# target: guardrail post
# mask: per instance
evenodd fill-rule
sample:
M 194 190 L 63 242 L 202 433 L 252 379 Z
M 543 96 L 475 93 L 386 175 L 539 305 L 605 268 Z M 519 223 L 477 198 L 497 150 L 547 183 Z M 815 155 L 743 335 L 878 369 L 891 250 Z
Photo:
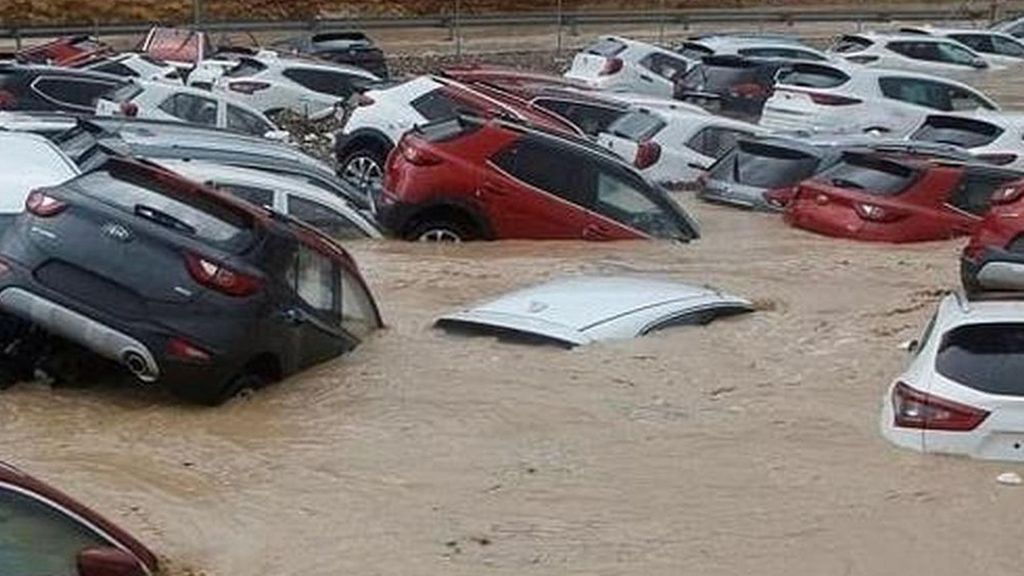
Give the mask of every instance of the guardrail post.
M 19 28 L 14 28 L 12 31 L 15 42 L 15 46 L 17 51 L 22 51 L 22 43 L 21 32 Z
M 556 12 L 557 16 L 556 47 L 556 57 L 561 57 L 563 46 L 563 11 L 562 13 L 563 5 L 562 0 L 557 0 L 557 7 Z
M 579 25 L 578 20 L 573 16 L 570 20 L 570 35 L 575 37 L 579 35 Z

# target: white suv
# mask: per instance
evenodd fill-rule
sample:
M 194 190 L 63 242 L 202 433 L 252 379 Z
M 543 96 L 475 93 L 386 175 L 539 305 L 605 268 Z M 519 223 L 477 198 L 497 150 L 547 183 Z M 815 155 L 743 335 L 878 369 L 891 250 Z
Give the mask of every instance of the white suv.
M 295 58 L 286 58 L 262 53 L 255 58 L 242 58 L 236 66 L 217 79 L 213 86 L 213 91 L 230 94 L 246 102 L 255 109 L 271 115 L 287 109 L 313 119 L 322 119 L 333 113 L 338 105 L 345 102 L 353 95 L 380 81 L 378 77 L 360 68 Z
M 576 55 L 569 70 L 565 73 L 566 77 L 600 89 L 630 92 L 670 97 L 674 94 L 675 84 L 696 62 L 665 48 L 619 37 L 610 36 L 601 39 Z

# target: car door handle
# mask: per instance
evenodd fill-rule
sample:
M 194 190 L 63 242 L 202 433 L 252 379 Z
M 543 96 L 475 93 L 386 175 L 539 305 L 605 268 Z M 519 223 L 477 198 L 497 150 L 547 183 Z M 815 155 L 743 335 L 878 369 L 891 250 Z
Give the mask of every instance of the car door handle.
M 582 237 L 587 240 L 605 240 L 609 239 L 609 234 L 610 232 L 608 228 L 602 225 L 596 224 L 589 224 L 584 227 L 582 231 Z
M 642 75 L 640 76 L 641 80 L 648 82 L 653 82 L 653 78 L 649 76 L 645 75 Z
M 296 326 L 306 323 L 306 317 L 304 313 L 297 309 L 292 308 L 292 309 L 285 310 L 280 313 L 280 317 L 285 323 Z

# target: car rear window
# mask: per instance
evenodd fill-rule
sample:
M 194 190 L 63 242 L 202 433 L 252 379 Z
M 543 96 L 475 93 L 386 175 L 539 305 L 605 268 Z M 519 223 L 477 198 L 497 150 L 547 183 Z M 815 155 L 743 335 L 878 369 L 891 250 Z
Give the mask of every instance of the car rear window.
M 873 42 L 865 38 L 857 36 L 843 36 L 832 46 L 831 51 L 836 53 L 845 54 L 858 52 L 866 49 L 872 46 Z
M 820 158 L 802 151 L 784 147 L 748 141 L 741 141 L 736 148 L 713 167 L 710 175 L 711 179 L 738 183 L 744 185 L 770 189 L 792 186 L 812 176 L 817 168 Z
M 429 121 L 436 121 L 451 118 L 458 115 L 460 108 L 464 109 L 469 107 L 453 98 L 442 88 L 438 88 L 427 93 L 413 100 L 410 104 L 422 117 Z
M 985 146 L 993 142 L 1005 131 L 998 126 L 987 122 L 964 118 L 941 116 L 930 116 L 927 121 L 910 136 L 911 140 L 934 142 L 950 144 L 967 148 Z
M 242 58 L 236 66 L 227 71 L 224 76 L 229 78 L 248 77 L 259 73 L 267 69 L 267 66 L 254 59 L 246 58 Z
M 985 323 L 961 326 L 950 331 L 944 335 L 936 357 L 936 369 L 941 375 L 967 387 L 986 393 L 1014 396 L 1024 396 L 1024 380 L 1020 376 L 1024 371 L 1024 323 Z
M 436 143 L 449 141 L 474 132 L 482 127 L 482 123 L 462 118 L 456 117 L 451 119 L 423 125 L 416 128 L 415 131 L 419 139 L 429 142 Z
M 841 188 L 856 189 L 876 196 L 894 196 L 906 189 L 916 178 L 917 172 L 908 166 L 885 159 L 868 155 L 854 154 L 846 154 L 840 162 L 819 174 L 815 179 Z
M 684 91 L 719 93 L 727 92 L 731 87 L 741 84 L 754 83 L 760 83 L 762 65 L 754 62 L 740 60 L 733 63 L 703 63 L 690 70 L 680 81 L 680 89 Z
M 693 59 L 699 59 L 706 56 L 712 55 L 715 51 L 701 44 L 694 42 L 686 42 L 677 48 L 677 52 L 685 57 Z
M 646 112 L 642 112 L 638 111 L 625 115 L 614 122 L 608 127 L 608 132 L 616 136 L 628 139 L 637 142 L 648 140 L 654 136 L 664 128 L 666 124 L 660 117 Z
M 606 38 L 600 40 L 586 48 L 586 52 L 590 54 L 607 57 L 612 57 L 617 55 L 624 51 L 627 47 L 624 43 L 618 40 L 610 38 Z
M 253 223 L 251 216 L 227 203 L 209 195 L 201 193 L 170 175 L 157 171 L 129 166 L 116 166 L 88 174 L 74 181 L 77 191 L 91 198 L 134 215 L 147 218 L 185 235 L 209 241 L 221 248 L 235 252 L 241 252 L 251 244 Z
M 782 69 L 777 78 L 777 83 L 793 86 L 816 88 L 835 88 L 844 84 L 851 79 L 845 72 L 835 68 L 811 64 L 797 63 L 788 68 Z
M 119 103 L 128 102 L 143 92 L 143 88 L 139 85 L 134 83 L 130 83 L 114 89 L 105 94 L 103 98 L 112 102 Z

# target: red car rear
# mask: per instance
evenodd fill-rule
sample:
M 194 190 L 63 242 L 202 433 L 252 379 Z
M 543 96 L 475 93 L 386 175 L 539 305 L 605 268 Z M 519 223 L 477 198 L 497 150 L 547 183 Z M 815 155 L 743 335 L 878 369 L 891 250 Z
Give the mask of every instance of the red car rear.
M 993 291 L 1007 290 L 1012 291 L 1024 291 L 1024 179 L 1009 184 L 999 189 L 992 198 L 992 206 L 972 235 L 961 255 L 961 277 L 965 290 L 970 294 L 984 290 Z
M 785 220 L 794 226 L 827 235 L 862 240 L 900 243 L 946 239 L 974 232 L 989 208 L 992 196 L 1000 186 L 1021 177 L 1021 173 L 987 166 L 946 163 L 873 153 L 850 152 L 839 163 L 800 185 L 786 208 Z
M 374 208 L 382 225 L 396 236 L 412 240 L 452 241 L 505 238 L 610 240 L 664 237 L 686 241 L 699 235 L 695 224 L 675 202 L 625 163 L 594 144 L 508 122 L 464 117 L 423 126 L 407 134 L 388 158 L 382 191 L 374 198 Z
M 8 575 L 27 574 L 76 574 L 80 576 L 150 576 L 158 571 L 157 557 L 136 539 L 101 516 L 58 490 L 0 461 L 0 574 Z

